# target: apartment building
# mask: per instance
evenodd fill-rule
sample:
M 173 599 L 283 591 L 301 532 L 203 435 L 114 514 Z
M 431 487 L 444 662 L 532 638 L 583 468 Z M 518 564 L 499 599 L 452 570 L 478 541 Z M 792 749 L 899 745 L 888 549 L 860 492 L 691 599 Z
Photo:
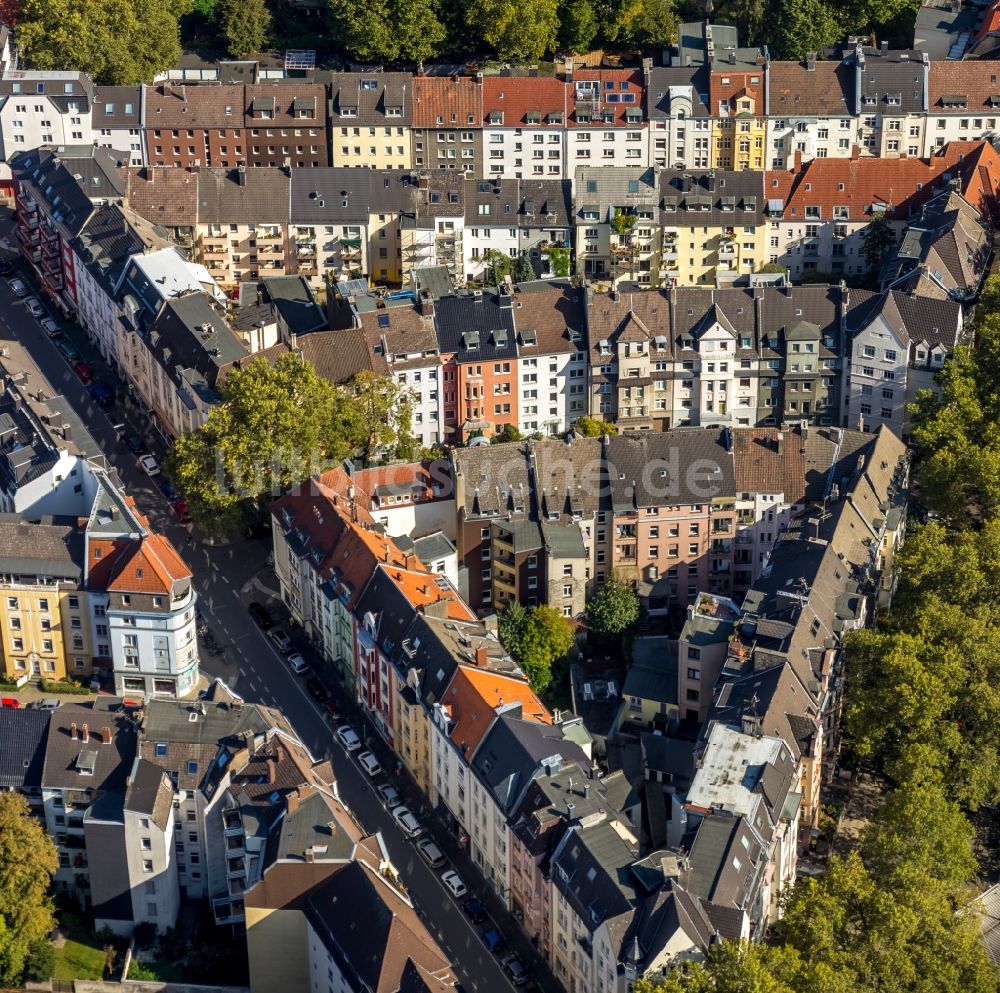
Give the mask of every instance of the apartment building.
M 660 234 L 659 218 L 660 194 L 657 172 L 652 168 L 631 167 L 612 170 L 581 166 L 576 169 L 575 206 L 577 273 L 595 281 L 608 281 L 614 286 L 621 282 L 650 285 L 657 281 L 659 272 Z
M 789 168 L 799 155 L 803 162 L 816 158 L 849 158 L 854 147 L 863 148 L 863 142 L 854 102 L 854 78 L 850 67 L 844 60 L 818 60 L 813 51 L 801 62 L 770 62 L 767 69 L 768 103 L 765 168 L 777 170 Z
M 142 126 L 148 163 L 154 166 L 193 167 L 231 169 L 248 161 L 248 145 L 244 115 L 244 86 L 236 84 L 198 85 L 170 82 L 143 86 Z
M 760 170 L 764 168 L 766 156 L 767 106 L 767 49 L 749 48 L 727 48 L 721 51 L 710 44 L 708 52 L 709 62 L 709 101 L 713 126 L 711 167 L 731 171 Z
M 0 172 L 0 186 L 8 196 L 14 189 L 11 160 L 19 153 L 45 146 L 60 146 L 65 148 L 93 145 L 95 141 L 92 119 L 95 90 L 90 76 L 80 72 L 34 71 L 5 68 L 0 79 L 0 141 L 2 145 Z
M 566 161 L 568 174 L 579 165 L 605 166 L 633 166 L 646 167 L 649 163 L 649 143 L 644 112 L 645 102 L 645 81 L 641 71 L 613 69 L 574 69 L 569 60 L 565 70 L 566 81 L 572 88 L 566 136 Z
M 653 67 L 650 60 L 644 60 L 644 73 L 646 96 L 646 113 L 648 120 L 649 164 L 655 168 L 692 169 L 708 169 L 711 163 L 713 123 L 709 107 L 709 71 L 706 65 Z
M 447 266 L 455 285 L 464 284 L 465 179 L 463 174 L 447 171 L 430 171 L 422 175 L 408 177 L 398 194 L 400 273 L 404 283 L 408 282 L 414 269 L 432 266 Z M 380 227 L 390 239 L 395 226 L 387 216 Z M 388 259 L 392 256 L 391 245 L 386 245 L 380 237 L 380 248 L 384 246 Z M 385 214 L 389 215 L 395 198 L 390 197 Z
M 477 177 L 483 175 L 483 90 L 482 77 L 440 76 L 416 75 L 412 81 L 413 118 L 412 131 L 414 169 L 458 169 Z
M 329 121 L 331 148 L 331 165 L 381 169 L 410 169 L 413 165 L 413 78 L 409 73 L 393 72 L 372 73 L 337 73 L 332 76 L 329 106 Z
M 388 534 L 397 538 L 404 536 L 418 538 L 440 533 L 450 540 L 455 539 L 455 497 L 450 465 L 445 458 L 378 467 L 360 468 L 350 467 L 350 478 L 356 489 L 356 496 Z M 421 558 L 431 571 L 440 572 L 430 561 Z
M 143 103 L 141 86 L 97 86 L 93 95 L 92 124 L 95 144 L 112 150 L 125 163 L 135 168 L 146 165 L 146 157 L 142 131 L 142 113 Z
M 156 167 L 148 165 L 142 168 L 130 168 L 123 170 L 126 183 L 125 197 L 128 205 L 140 215 L 160 227 L 185 255 L 190 255 L 195 243 L 195 233 L 198 211 L 198 173 L 193 170 L 164 166 Z
M 370 272 L 369 216 L 370 212 L 369 174 L 345 167 L 321 167 L 312 169 L 291 169 L 288 250 L 294 260 L 293 268 L 315 288 L 322 288 L 328 273 L 331 279 L 353 279 Z
M 858 330 L 852 340 L 850 360 L 850 391 L 844 402 L 847 424 L 859 430 L 872 431 L 883 425 L 899 437 L 908 438 L 911 419 L 906 405 L 914 402 L 920 389 L 938 390 L 936 379 L 946 360 L 963 340 L 963 313 L 960 305 L 952 301 L 918 297 L 899 291 L 890 291 L 873 299 L 867 309 L 855 317 Z
M 482 178 L 500 177 L 504 179 L 539 178 L 574 179 L 575 167 L 568 166 L 566 122 L 573 105 L 569 84 L 558 78 L 538 75 L 536 70 L 526 76 L 507 74 L 484 77 L 482 98 L 483 160 Z
M 928 156 L 953 141 L 991 140 L 995 134 L 1000 113 L 1000 87 L 996 66 L 991 66 L 988 61 L 971 60 L 966 62 L 932 61 L 929 67 L 929 93 L 926 125 L 920 154 Z
M 321 84 L 288 81 L 279 83 L 249 85 L 244 88 L 244 130 L 249 133 L 245 143 L 245 163 L 252 167 L 316 167 L 330 165 L 330 146 L 327 125 L 326 87 Z
M 76 306 L 75 256 L 70 244 L 82 231 L 99 204 L 120 202 L 125 188 L 117 163 L 106 149 L 91 145 L 61 148 L 41 148 L 16 154 L 8 160 L 14 175 L 17 234 L 25 259 L 29 262 L 43 288 L 66 313 L 73 313 Z

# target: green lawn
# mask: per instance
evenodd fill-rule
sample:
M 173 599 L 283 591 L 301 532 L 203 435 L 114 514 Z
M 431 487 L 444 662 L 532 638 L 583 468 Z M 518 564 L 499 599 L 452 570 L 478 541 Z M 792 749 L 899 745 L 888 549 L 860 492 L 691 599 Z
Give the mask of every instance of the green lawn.
M 84 931 L 75 929 L 70 930 L 64 946 L 54 950 L 55 956 L 54 978 L 61 980 L 87 979 L 100 981 L 103 977 L 105 954 L 102 948 L 96 946 L 91 935 Z

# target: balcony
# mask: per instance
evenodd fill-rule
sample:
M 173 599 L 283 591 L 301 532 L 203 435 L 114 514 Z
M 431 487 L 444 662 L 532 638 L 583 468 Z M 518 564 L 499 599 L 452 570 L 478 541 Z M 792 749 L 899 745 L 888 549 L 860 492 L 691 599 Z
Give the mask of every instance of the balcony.
M 18 193 L 16 197 L 16 203 L 18 208 L 26 213 L 33 214 L 37 214 L 38 206 L 36 201 L 29 195 L 25 193 Z
M 711 552 L 714 554 L 730 554 L 732 547 L 732 542 L 728 539 L 720 539 L 716 538 L 711 543 Z
M 726 240 L 720 240 L 718 248 L 718 251 L 720 258 L 731 259 L 735 257 L 736 251 L 736 246 L 735 242 Z
M 18 239 L 23 245 L 29 248 L 39 246 L 40 242 L 40 234 L 37 229 L 37 225 L 27 228 L 19 224 L 16 230 Z

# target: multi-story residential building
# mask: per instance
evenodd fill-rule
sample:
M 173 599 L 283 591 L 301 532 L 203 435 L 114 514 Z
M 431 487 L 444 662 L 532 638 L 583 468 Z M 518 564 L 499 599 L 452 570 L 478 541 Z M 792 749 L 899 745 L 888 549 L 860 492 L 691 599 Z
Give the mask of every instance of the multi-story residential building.
M 764 183 L 762 173 L 746 170 L 737 172 L 713 170 L 705 173 L 683 173 L 667 169 L 658 175 L 661 193 L 659 273 L 651 281 L 657 285 L 726 285 L 753 272 L 763 264 L 766 232 Z
M 997 122 L 1000 117 L 1000 86 L 996 69 L 989 61 L 975 60 L 956 62 L 942 60 L 929 62 L 929 95 L 924 137 L 920 154 L 928 155 L 952 141 L 992 140 L 997 130 Z
M 353 279 L 370 272 L 369 216 L 370 212 L 369 180 L 374 178 L 369 173 L 343 167 L 339 168 L 291 169 L 288 249 L 294 261 L 294 270 L 307 279 L 314 288 L 323 288 L 327 274 L 333 279 Z M 398 250 L 394 243 L 391 248 L 395 254 Z
M 644 114 L 645 100 L 645 83 L 642 71 L 617 69 L 574 69 L 569 59 L 564 76 L 572 88 L 566 136 L 566 154 L 567 172 L 570 177 L 577 166 L 586 165 L 606 167 L 621 166 L 647 166 L 649 162 L 649 142 Z
M 202 170 L 198 180 L 197 255 L 219 285 L 231 288 L 243 281 L 296 272 L 298 254 L 289 243 L 290 175 L 285 169 L 249 169 L 241 165 L 231 170 Z
M 400 272 L 403 282 L 410 281 L 413 269 L 431 266 L 447 266 L 456 285 L 464 285 L 465 178 L 463 174 L 446 171 L 431 171 L 416 177 L 409 177 L 403 189 L 398 191 Z M 394 225 L 387 217 L 379 226 L 379 247 L 385 247 L 388 258 L 392 255 L 391 241 Z M 373 193 L 373 207 L 378 207 L 380 192 Z M 385 214 L 389 215 L 395 198 L 390 197 Z M 388 245 L 384 245 L 381 231 L 386 231 Z M 385 177 L 386 182 L 392 183 L 391 177 Z
M 250 351 L 232 329 L 209 295 L 199 290 L 165 301 L 150 326 L 148 334 L 131 335 L 131 363 L 128 370 L 131 383 L 149 409 L 155 426 L 166 438 L 176 438 L 203 425 L 211 409 L 219 400 L 219 387 L 227 372 L 249 357 Z
M 139 167 L 145 165 L 146 159 L 142 130 L 142 113 L 143 103 L 141 86 L 104 86 L 96 88 L 93 98 L 92 125 L 95 144 L 113 150 L 128 166 Z
M 187 256 L 193 253 L 198 212 L 198 172 L 169 166 L 148 166 L 138 169 L 131 168 L 124 170 L 126 185 L 125 198 L 128 205 L 140 215 L 164 230 L 173 243 Z
M 328 166 L 330 162 L 330 146 L 327 126 L 326 87 L 320 83 L 288 82 L 249 85 L 244 88 L 244 129 L 248 134 L 245 143 L 245 163 L 252 167 L 305 167 Z
M 466 440 L 475 433 L 496 432 L 506 424 L 517 426 L 520 419 L 519 379 L 520 375 L 512 293 L 506 285 L 495 290 L 486 290 L 441 298 L 434 303 L 435 321 L 443 366 L 441 382 L 445 437 Z
M 621 282 L 650 285 L 658 282 L 660 242 L 659 210 L 661 194 L 656 169 L 631 166 L 612 170 L 581 166 L 576 169 L 575 206 L 577 273 L 594 280 L 608 281 L 614 286 Z
M 730 590 L 735 522 L 733 463 L 727 448 L 728 434 L 696 429 L 681 429 L 664 432 L 631 433 L 610 438 L 605 443 L 606 469 L 612 504 L 607 539 L 610 567 L 616 575 L 649 591 L 664 576 L 667 589 L 659 592 L 673 604 L 693 603 L 701 590 L 724 594 Z
M 192 85 L 165 82 L 143 87 L 142 126 L 146 148 L 147 162 L 151 165 L 231 169 L 248 161 L 248 144 L 244 116 L 244 86 L 236 84 Z
M 417 539 L 440 533 L 450 540 L 454 540 L 456 532 L 455 496 L 450 464 L 445 458 L 377 467 L 359 468 L 350 467 L 350 478 L 356 490 L 355 498 L 363 503 L 384 531 L 395 538 L 408 537 Z M 432 572 L 442 572 L 430 560 L 420 558 Z
M 332 78 L 329 117 L 331 151 L 331 165 L 381 169 L 410 169 L 413 164 L 413 141 L 411 132 L 413 116 L 413 82 L 410 73 L 392 72 L 371 73 L 335 73 Z
M 687 608 L 687 617 L 678 639 L 676 696 L 679 715 L 685 719 L 702 723 L 707 720 L 712 704 L 715 686 L 728 654 L 728 643 L 741 612 L 733 600 L 708 593 L 699 593 L 694 603 Z
M 844 50 L 843 57 L 854 77 L 854 112 L 859 118 L 859 142 L 868 154 L 884 158 L 895 158 L 913 154 L 911 148 L 924 148 L 929 98 L 929 59 L 926 53 L 909 50 L 890 50 L 884 40 L 878 49 L 866 46 L 859 40 L 852 40 Z
M 474 77 L 416 75 L 412 79 L 413 99 L 413 166 L 417 171 L 427 168 L 458 169 L 477 177 L 483 175 L 483 88 L 481 74 Z
M 89 146 L 96 143 L 92 122 L 94 86 L 89 76 L 81 72 L 33 71 L 6 69 L 0 78 L 0 162 L 0 187 L 9 193 L 13 191 L 12 166 L 7 165 L 17 153 L 45 146 L 56 146 L 68 149 L 74 146 Z
M 568 114 L 572 108 L 572 96 L 569 84 L 558 78 L 538 75 L 536 70 L 526 75 L 512 75 L 507 71 L 500 76 L 484 76 L 482 103 L 483 151 L 482 178 L 501 177 L 505 179 L 538 178 L 574 179 L 575 167 L 568 166 L 566 152 Z
M 515 289 L 515 321 L 518 337 L 519 379 L 519 429 L 526 433 L 559 434 L 571 428 L 574 422 L 586 413 L 588 404 L 586 329 L 586 311 L 583 291 L 563 281 L 536 281 L 517 285 Z
M 41 148 L 17 154 L 8 161 L 15 177 L 17 232 L 24 256 L 31 265 L 42 287 L 65 312 L 72 313 L 76 306 L 75 256 L 70 243 L 81 233 L 98 205 L 121 201 L 124 183 L 112 154 L 105 149 L 89 145 L 63 148 Z
M 709 41 L 707 54 L 710 68 L 709 101 L 713 126 L 711 167 L 730 171 L 759 170 L 764 168 L 766 156 L 767 106 L 767 48 L 726 48 L 720 51 Z
M 542 277 L 565 277 L 573 273 L 572 252 L 572 240 L 573 229 L 571 195 L 571 183 L 567 180 L 520 180 L 519 185 L 520 206 L 518 214 L 519 251 L 527 256 L 536 274 Z
M 850 389 L 845 399 L 845 413 L 848 426 L 870 432 L 882 425 L 904 439 L 908 437 L 910 425 L 908 405 L 914 402 L 919 389 L 938 391 L 937 377 L 946 360 L 963 340 L 963 314 L 961 305 L 953 301 L 918 297 L 894 289 L 873 299 L 866 310 L 855 318 L 857 330 L 851 345 L 850 366 Z
M 713 123 L 709 109 L 709 69 L 704 65 L 681 67 L 655 68 L 646 60 L 644 71 L 648 118 L 649 164 L 655 168 L 692 169 L 708 169 L 711 163 Z
M 32 814 L 40 817 L 44 815 L 41 790 L 43 768 L 51 717 L 50 711 L 25 707 L 18 708 L 4 707 L 0 709 L 0 738 L 4 743 L 3 751 L 0 755 L 0 788 L 5 792 L 17 792 L 26 798 Z
M 816 53 L 807 53 L 805 60 L 798 62 L 770 62 L 767 69 L 768 107 L 765 168 L 778 170 L 790 167 L 798 154 L 803 162 L 815 158 L 847 158 L 862 142 L 855 106 L 854 73 L 844 60 L 816 60 Z

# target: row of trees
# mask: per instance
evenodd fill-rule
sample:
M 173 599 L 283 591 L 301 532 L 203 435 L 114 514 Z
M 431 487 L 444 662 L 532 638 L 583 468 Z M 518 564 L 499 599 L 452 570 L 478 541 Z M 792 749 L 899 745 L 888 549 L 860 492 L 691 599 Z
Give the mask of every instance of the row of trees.
M 312 364 L 289 352 L 273 364 L 258 358 L 232 373 L 223 381 L 221 402 L 211 409 L 206 425 L 177 439 L 168 459 L 168 471 L 186 501 L 195 523 L 208 534 L 232 534 L 262 517 L 277 496 L 328 467 L 359 456 L 365 463 L 382 454 L 406 460 L 419 456 L 419 449 L 411 431 L 411 397 L 390 378 L 362 372 L 347 386 L 338 386 L 318 376 Z
M 361 62 L 422 63 L 435 57 L 466 59 L 470 53 L 491 54 L 502 60 L 536 60 L 557 52 L 585 52 L 599 46 L 655 54 L 676 41 L 679 19 L 704 16 L 702 5 L 681 0 L 340 0 L 327 0 L 325 22 L 311 20 L 315 46 Z M 263 0 L 19 0 L 18 43 L 32 66 L 44 69 L 77 69 L 90 72 L 102 85 L 144 82 L 178 62 L 182 18 L 214 31 L 232 56 L 244 59 L 280 42 L 293 12 Z M 768 44 L 773 58 L 796 58 L 842 41 L 849 33 L 909 44 L 918 0 L 724 0 L 713 19 L 738 26 L 743 44 Z

